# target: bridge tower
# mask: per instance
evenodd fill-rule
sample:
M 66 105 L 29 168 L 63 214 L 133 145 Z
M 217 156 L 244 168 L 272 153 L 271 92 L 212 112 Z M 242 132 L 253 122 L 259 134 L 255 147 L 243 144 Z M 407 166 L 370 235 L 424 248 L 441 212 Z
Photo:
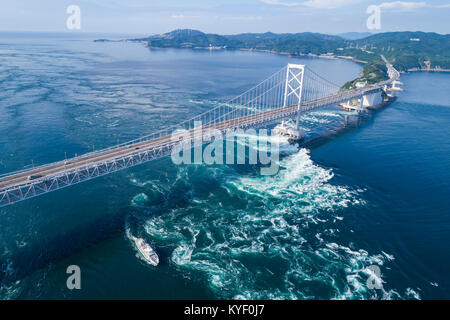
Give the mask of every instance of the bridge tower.
M 288 64 L 287 69 L 283 107 L 292 106 L 296 105 L 298 111 L 296 121 L 296 129 L 299 130 L 299 119 L 302 99 L 303 81 L 304 79 L 305 65 L 293 64 Z
M 274 128 L 273 133 L 288 137 L 294 140 L 299 140 L 303 138 L 304 134 L 303 130 L 299 127 L 300 117 L 302 98 L 304 78 L 305 69 L 305 65 L 293 64 L 288 64 L 286 74 L 284 94 L 284 98 L 283 107 L 289 107 L 296 106 L 297 110 L 296 120 L 295 127 L 287 125 L 284 121 L 279 125 Z
M 334 84 L 303 65 L 290 64 L 256 86 L 236 97 L 207 111 L 175 125 L 167 126 L 157 132 L 104 149 L 71 158 L 45 165 L 35 166 L 6 174 L 0 174 L 0 207 L 6 206 L 27 199 L 41 195 L 163 157 L 168 156 L 186 140 L 180 142 L 179 135 L 173 135 L 179 129 L 183 129 L 191 142 L 201 136 L 202 143 L 211 139 L 211 133 L 203 129 L 198 131 L 196 123 L 200 122 L 208 129 L 212 128 L 226 133 L 228 129 L 238 129 L 259 127 L 292 117 L 296 117 L 296 122 L 291 124 L 284 121 L 273 129 L 274 133 L 287 137 L 292 142 L 300 140 L 305 136 L 300 126 L 300 113 L 349 101 L 353 102 L 359 111 L 383 102 L 380 91 L 384 89 L 392 94 L 401 90 L 400 73 L 386 61 L 389 71 L 390 79 L 369 86 L 365 85 L 355 89 L 341 90 L 341 86 Z

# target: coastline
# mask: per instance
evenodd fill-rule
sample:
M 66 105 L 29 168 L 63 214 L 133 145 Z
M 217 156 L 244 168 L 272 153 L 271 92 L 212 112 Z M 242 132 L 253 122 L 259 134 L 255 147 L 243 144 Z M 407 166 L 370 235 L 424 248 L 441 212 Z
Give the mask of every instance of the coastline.
M 354 62 L 364 64 L 369 63 L 366 61 L 360 60 L 350 56 L 346 56 L 326 55 L 319 55 L 310 53 L 308 54 L 293 54 L 286 52 L 281 52 L 273 50 L 256 49 L 240 48 L 236 50 L 248 51 L 253 52 L 253 51 L 257 52 L 261 52 L 274 54 L 283 55 L 291 57 L 310 57 L 326 59 L 337 59 L 350 60 Z M 209 48 L 204 48 L 207 49 Z
M 412 69 L 408 69 L 407 72 L 402 72 L 400 73 L 415 72 L 430 72 L 445 73 L 449 73 L 450 71 L 450 69 L 421 69 L 416 68 Z
M 273 50 L 255 49 L 242 48 L 238 48 L 233 50 L 252 52 L 256 52 L 272 54 L 281 55 L 291 57 L 305 57 L 325 59 L 332 60 L 336 60 L 338 59 L 350 61 L 364 65 L 368 63 L 368 62 L 360 60 L 350 56 L 321 55 L 311 54 L 291 54 L 287 52 L 281 52 Z M 131 41 L 133 42 L 142 44 L 146 47 L 150 49 L 160 50 L 165 49 L 180 49 L 203 50 L 209 50 L 214 51 L 225 50 L 229 50 L 228 48 L 218 47 L 188 47 L 178 48 L 174 47 L 166 48 L 151 46 L 148 43 L 140 41 Z M 360 72 L 360 76 L 362 76 L 363 68 L 361 68 Z
M 336 59 L 349 60 L 364 65 L 368 63 L 368 61 L 361 60 L 351 56 L 347 56 L 329 55 L 323 54 L 321 55 L 309 53 L 310 54 L 292 54 L 292 53 L 273 50 L 262 49 L 248 48 L 243 48 L 229 49 L 225 47 L 161 47 L 157 47 L 148 45 L 145 41 L 136 41 L 128 39 L 118 40 L 98 39 L 93 42 L 132 42 L 141 44 L 150 49 L 162 50 L 163 49 L 180 49 L 203 50 L 217 51 L 226 50 L 235 50 L 253 52 L 257 52 L 273 54 L 286 56 L 291 57 L 306 57 L 326 59 Z M 400 73 L 405 74 L 411 72 L 429 72 L 446 73 L 450 73 L 450 69 L 425 69 L 414 68 L 404 71 L 400 71 Z
M 180 49 L 203 50 L 220 51 L 233 50 L 266 53 L 280 55 L 291 57 L 306 57 L 326 59 L 335 59 L 350 60 L 357 63 L 363 64 L 367 64 L 367 61 L 360 60 L 350 56 L 323 55 L 311 54 L 313 53 L 305 54 L 294 54 L 286 52 L 282 52 L 273 50 L 258 49 L 248 48 L 241 48 L 231 49 L 220 47 L 211 47 L 213 48 L 207 47 L 159 47 L 151 46 L 147 44 L 137 41 L 132 41 L 126 40 L 122 42 L 134 42 L 143 44 L 146 47 L 150 49 L 155 49 L 159 50 L 166 49 Z
M 236 50 L 262 52 L 267 53 L 287 56 L 292 57 L 309 57 L 327 59 L 336 59 L 349 60 L 361 64 L 367 64 L 369 61 L 363 61 L 351 56 L 345 56 L 327 55 L 305 54 L 293 54 L 285 52 L 280 52 L 273 50 L 251 49 L 244 48 L 240 48 Z M 420 69 L 416 68 L 414 69 L 409 69 L 406 71 L 399 71 L 404 74 L 411 72 L 428 72 L 449 73 L 450 69 Z M 213 49 L 216 50 L 226 50 L 226 47 L 221 49 Z M 207 48 L 196 48 L 199 49 L 209 49 Z

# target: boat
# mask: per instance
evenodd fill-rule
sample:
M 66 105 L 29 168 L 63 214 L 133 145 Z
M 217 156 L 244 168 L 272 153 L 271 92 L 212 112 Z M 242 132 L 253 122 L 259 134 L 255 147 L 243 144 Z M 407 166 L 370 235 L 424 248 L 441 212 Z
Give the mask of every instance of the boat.
M 140 238 L 136 238 L 134 241 L 136 246 L 138 250 L 146 261 L 150 264 L 156 267 L 159 263 L 159 258 L 158 256 L 152 247 L 147 243 L 146 243 L 144 239 Z

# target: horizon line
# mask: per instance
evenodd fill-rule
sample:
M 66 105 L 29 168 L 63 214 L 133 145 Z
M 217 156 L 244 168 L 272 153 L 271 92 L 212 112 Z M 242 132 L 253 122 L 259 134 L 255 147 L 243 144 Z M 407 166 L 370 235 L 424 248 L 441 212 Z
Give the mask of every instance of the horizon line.
M 201 32 L 205 34 L 213 34 L 223 36 L 237 35 L 244 34 L 261 34 L 272 33 L 277 35 L 286 34 L 293 34 L 312 33 L 326 35 L 338 36 L 344 34 L 352 33 L 357 34 L 368 34 L 372 35 L 388 33 L 403 33 L 407 32 L 418 33 L 418 32 L 431 34 L 432 33 L 446 36 L 450 34 L 450 33 L 441 33 L 434 31 L 409 30 L 393 31 L 382 31 L 378 32 L 364 31 L 349 31 L 337 33 L 329 33 L 309 31 L 295 32 L 275 32 L 271 31 L 259 32 L 250 32 L 228 33 L 216 33 L 206 32 L 198 29 L 186 28 L 177 28 L 161 33 L 155 33 L 133 32 L 112 32 L 73 30 L 56 31 L 42 30 L 0 30 L 0 33 L 4 33 L 8 32 L 13 33 L 43 33 L 66 34 L 78 35 L 81 34 L 94 34 L 117 35 L 143 35 L 147 36 L 163 34 L 168 33 L 179 30 L 188 30 L 197 31 Z

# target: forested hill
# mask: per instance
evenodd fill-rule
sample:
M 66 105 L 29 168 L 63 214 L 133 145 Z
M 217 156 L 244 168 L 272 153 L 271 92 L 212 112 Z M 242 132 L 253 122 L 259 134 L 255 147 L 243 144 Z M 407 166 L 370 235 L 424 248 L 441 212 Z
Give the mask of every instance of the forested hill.
M 156 35 L 145 38 L 134 40 L 141 41 L 147 41 L 149 46 L 155 47 L 166 48 L 172 47 L 179 48 L 205 48 L 209 47 L 235 49 L 249 49 L 275 51 L 288 53 L 293 55 L 310 54 L 308 53 L 317 54 L 326 53 L 346 44 L 346 40 L 340 37 L 314 33 L 284 34 L 265 33 L 261 34 L 256 34 L 250 33 L 234 35 L 227 35 L 223 36 L 214 34 L 208 34 L 195 30 L 186 29 L 184 30 L 177 30 L 160 35 Z
M 435 68 L 450 69 L 450 35 L 442 35 L 434 33 L 414 32 L 392 32 L 372 35 L 366 38 L 354 41 L 359 48 L 364 48 L 372 52 L 377 55 L 382 54 L 392 62 L 397 69 L 403 71 L 415 68 Z
M 355 40 L 344 39 L 343 37 L 314 33 L 281 34 L 267 33 L 257 34 L 251 33 L 232 35 L 207 34 L 196 30 L 185 29 L 139 39 L 132 39 L 132 41 L 145 41 L 150 47 L 169 48 L 188 48 L 237 49 L 260 50 L 278 52 L 293 55 L 325 55 L 331 57 L 352 57 L 359 60 L 374 63 L 380 61 L 380 54 L 385 55 L 399 71 L 404 71 L 415 69 L 450 69 L 450 35 L 442 35 L 434 33 L 414 32 L 398 32 L 374 34 L 364 38 Z

